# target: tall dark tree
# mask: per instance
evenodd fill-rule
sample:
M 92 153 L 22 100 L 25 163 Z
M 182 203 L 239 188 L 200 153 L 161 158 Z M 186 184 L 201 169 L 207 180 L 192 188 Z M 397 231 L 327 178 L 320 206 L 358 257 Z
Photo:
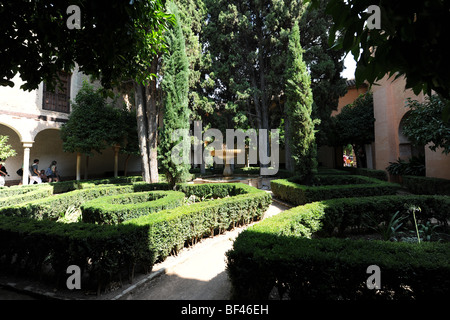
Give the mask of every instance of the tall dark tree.
M 204 33 L 207 49 L 211 54 L 213 63 L 210 76 L 215 82 L 215 92 L 216 104 L 222 107 L 221 113 L 236 113 L 236 110 L 243 110 L 254 128 L 269 129 L 270 125 L 269 106 L 275 101 L 279 99 L 283 82 L 284 59 L 288 40 L 288 34 L 294 23 L 299 19 L 304 8 L 300 2 L 275 0 L 257 1 L 248 0 L 244 1 L 207 0 L 208 20 Z
M 177 6 L 173 2 L 169 2 L 168 8 L 175 18 L 175 25 L 167 31 L 165 36 L 168 46 L 168 50 L 162 57 L 163 61 L 161 70 L 162 78 L 161 88 L 163 93 L 163 125 L 160 136 L 159 154 L 160 164 L 168 182 L 174 187 L 176 183 L 183 182 L 188 178 L 190 165 L 186 161 L 186 155 L 188 161 L 190 154 L 182 155 L 186 152 L 186 148 L 180 148 L 178 154 L 173 154 L 177 145 L 188 143 L 190 146 L 190 141 L 186 141 L 186 136 L 175 137 L 176 130 L 185 129 L 185 136 L 189 128 L 189 113 L 188 104 L 189 82 L 189 62 L 186 53 L 185 44 L 185 40 L 181 26 L 181 22 Z M 188 146 L 187 150 L 191 150 Z
M 331 16 L 324 11 L 329 0 L 321 0 L 319 7 L 308 6 L 308 8 L 302 16 L 299 25 L 301 37 L 300 41 L 303 49 L 304 49 L 303 58 L 308 67 L 311 79 L 311 86 L 314 100 L 313 111 L 313 117 L 320 119 L 320 123 L 317 128 L 316 137 L 316 141 L 319 146 L 330 144 L 328 137 L 334 134 L 330 131 L 331 125 L 331 115 L 332 111 L 337 109 L 339 98 L 347 93 L 346 81 L 341 76 L 344 67 L 343 60 L 344 50 L 332 50 L 329 44 L 328 39 L 329 31 L 333 25 L 333 21 Z
M 313 173 L 317 166 L 316 155 L 315 132 L 315 121 L 311 118 L 313 99 L 312 92 L 310 86 L 311 81 L 305 64 L 303 60 L 303 51 L 300 42 L 300 34 L 298 25 L 296 23 L 290 33 L 285 75 L 286 83 L 285 93 L 286 97 L 286 101 L 284 106 L 286 110 L 288 125 L 285 134 L 287 138 L 286 148 L 290 148 L 293 161 L 293 171 L 307 183 L 310 181 Z

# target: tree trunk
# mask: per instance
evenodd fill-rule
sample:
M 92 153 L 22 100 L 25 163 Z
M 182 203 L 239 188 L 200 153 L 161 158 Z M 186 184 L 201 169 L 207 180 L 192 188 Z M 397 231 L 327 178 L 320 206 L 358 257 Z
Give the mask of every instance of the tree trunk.
M 76 162 L 76 179 L 77 181 L 81 180 L 81 153 L 77 153 Z
M 150 172 L 149 157 L 147 141 L 148 136 L 147 125 L 146 109 L 145 102 L 145 87 L 142 85 L 135 82 L 134 84 L 135 92 L 135 98 L 137 122 L 138 137 L 139 141 L 139 145 L 141 156 L 142 176 L 144 182 L 150 183 Z
M 156 183 L 159 181 L 158 172 L 157 148 L 158 130 L 158 116 L 159 112 L 158 108 L 157 93 L 156 80 L 157 79 L 153 78 L 148 86 L 145 87 L 147 113 L 148 131 L 148 143 L 149 159 L 150 179 L 151 183 Z M 150 72 L 153 74 L 157 73 L 158 58 L 155 58 L 152 63 Z
M 124 167 L 124 176 L 126 177 L 128 173 L 128 163 L 131 156 L 132 155 L 128 154 L 125 160 Z
M 86 180 L 88 179 L 88 175 L 89 161 L 89 155 L 86 155 L 86 162 L 85 162 L 86 164 L 85 168 L 84 179 Z

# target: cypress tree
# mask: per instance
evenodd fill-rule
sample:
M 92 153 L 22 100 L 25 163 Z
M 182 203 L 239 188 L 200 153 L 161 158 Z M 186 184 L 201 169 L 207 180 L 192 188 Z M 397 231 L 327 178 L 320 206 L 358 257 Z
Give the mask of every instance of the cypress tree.
M 294 173 L 299 176 L 307 183 L 312 178 L 313 171 L 317 168 L 315 134 L 314 127 L 317 122 L 311 118 L 313 99 L 311 88 L 311 81 L 303 57 L 303 51 L 300 42 L 300 34 L 298 25 L 296 22 L 289 36 L 289 41 L 287 62 L 285 74 L 286 84 L 285 93 L 286 97 L 285 110 L 287 116 L 288 124 L 287 133 L 288 137 L 288 143 L 291 151 Z
M 167 52 L 163 55 L 162 78 L 161 86 L 163 93 L 163 110 L 164 114 L 163 123 L 163 127 L 160 133 L 160 140 L 158 156 L 161 168 L 168 181 L 174 188 L 176 183 L 186 181 L 189 175 L 189 163 L 177 163 L 172 160 L 172 151 L 176 146 L 180 144 L 180 139 L 186 143 L 187 141 L 181 137 L 174 139 L 175 130 L 180 129 L 184 129 L 189 130 L 189 115 L 188 102 L 189 80 L 189 64 L 185 48 L 185 39 L 182 30 L 178 8 L 173 2 L 169 2 L 168 8 L 175 18 L 175 25 L 168 30 L 166 36 L 166 40 L 168 47 Z

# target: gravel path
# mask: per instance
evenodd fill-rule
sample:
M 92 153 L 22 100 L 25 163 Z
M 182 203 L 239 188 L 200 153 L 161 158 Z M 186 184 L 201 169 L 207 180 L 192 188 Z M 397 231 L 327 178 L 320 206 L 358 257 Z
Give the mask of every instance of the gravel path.
M 247 227 L 237 228 L 215 237 L 205 239 L 191 248 L 185 250 L 175 257 L 169 257 L 163 262 L 154 266 L 152 273 L 159 275 L 147 280 L 144 284 L 136 286 L 136 288 L 115 297 L 113 299 L 152 300 L 226 300 L 230 299 L 230 292 L 231 286 L 226 271 L 226 266 L 225 253 L 232 248 L 233 240 Z M 263 219 L 279 213 L 289 208 L 288 207 L 274 201 L 265 213 Z

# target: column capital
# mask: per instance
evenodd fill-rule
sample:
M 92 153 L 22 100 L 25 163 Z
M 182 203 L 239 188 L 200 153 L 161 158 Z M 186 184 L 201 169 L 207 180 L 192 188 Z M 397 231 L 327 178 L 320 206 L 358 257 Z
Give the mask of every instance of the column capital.
M 34 143 L 34 141 L 22 141 L 23 147 L 26 148 L 32 148 L 32 147 Z

